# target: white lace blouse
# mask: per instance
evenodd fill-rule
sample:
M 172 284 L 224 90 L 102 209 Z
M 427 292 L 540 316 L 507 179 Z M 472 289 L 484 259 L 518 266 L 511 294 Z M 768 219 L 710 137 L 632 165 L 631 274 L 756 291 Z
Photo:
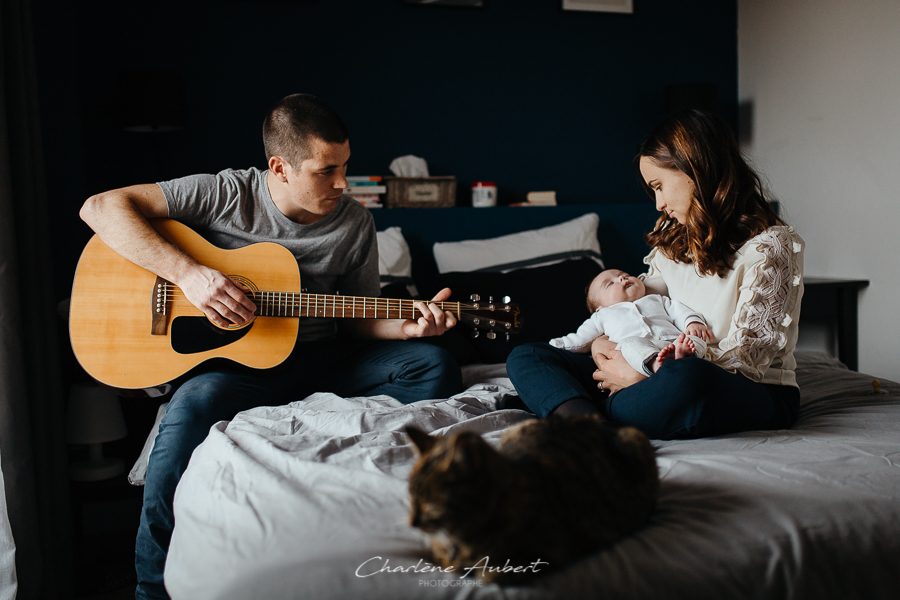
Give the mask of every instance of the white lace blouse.
M 732 270 L 723 277 L 712 275 L 701 275 L 693 264 L 676 263 L 654 248 L 644 261 L 650 268 L 642 277 L 648 292 L 667 295 L 703 315 L 714 337 L 706 355 L 708 359 L 729 371 L 742 374 L 756 382 L 796 386 L 794 350 L 798 333 L 798 321 L 803 290 L 802 278 L 804 242 L 791 226 L 774 226 L 749 240 L 737 251 Z

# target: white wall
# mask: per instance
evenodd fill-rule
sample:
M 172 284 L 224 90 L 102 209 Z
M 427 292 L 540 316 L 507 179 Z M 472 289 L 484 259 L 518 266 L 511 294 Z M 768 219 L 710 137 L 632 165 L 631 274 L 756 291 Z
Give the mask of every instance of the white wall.
M 753 106 L 748 135 L 743 147 L 769 181 L 771 191 L 782 203 L 786 217 L 806 241 L 805 274 L 812 276 L 864 278 L 872 282 L 860 298 L 860 371 L 900 382 L 900 233 L 900 0 L 738 0 L 739 60 L 739 99 Z

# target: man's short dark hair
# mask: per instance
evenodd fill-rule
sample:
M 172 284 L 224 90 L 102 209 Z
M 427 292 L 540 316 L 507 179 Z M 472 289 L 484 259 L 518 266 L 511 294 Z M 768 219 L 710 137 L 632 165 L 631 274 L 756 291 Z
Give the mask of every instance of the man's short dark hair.
M 263 124 L 263 139 L 267 162 L 273 156 L 280 156 L 297 169 L 302 161 L 311 157 L 311 140 L 317 138 L 330 143 L 343 144 L 349 136 L 347 128 L 337 113 L 317 97 L 307 94 L 293 94 L 282 99 L 271 108 Z

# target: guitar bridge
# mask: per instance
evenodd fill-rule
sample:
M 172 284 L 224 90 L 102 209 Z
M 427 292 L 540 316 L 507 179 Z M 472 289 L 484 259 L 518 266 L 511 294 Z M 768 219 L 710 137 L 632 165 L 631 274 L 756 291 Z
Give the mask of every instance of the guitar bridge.
M 168 322 L 167 317 L 167 310 L 169 301 L 168 294 L 169 283 L 161 277 L 157 276 L 155 285 L 152 291 L 150 304 L 152 316 L 151 329 L 151 335 L 166 335 Z

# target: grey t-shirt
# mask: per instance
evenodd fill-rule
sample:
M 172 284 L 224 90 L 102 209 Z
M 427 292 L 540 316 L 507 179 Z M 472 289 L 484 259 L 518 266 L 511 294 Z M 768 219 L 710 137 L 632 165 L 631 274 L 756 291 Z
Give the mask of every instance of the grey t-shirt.
M 376 232 L 371 214 L 365 207 L 345 196 L 341 198 L 333 212 L 313 224 L 303 225 L 290 221 L 274 204 L 267 185 L 267 172 L 253 168 L 245 170 L 224 170 L 217 174 L 195 175 L 158 183 L 167 201 L 169 217 L 190 226 L 214 245 L 229 250 L 260 242 L 274 242 L 286 247 L 297 258 L 304 292 L 319 294 L 336 294 L 360 296 L 378 296 L 380 291 Z M 337 326 L 331 318 L 303 318 L 300 323 L 299 341 L 313 341 L 334 335 Z

